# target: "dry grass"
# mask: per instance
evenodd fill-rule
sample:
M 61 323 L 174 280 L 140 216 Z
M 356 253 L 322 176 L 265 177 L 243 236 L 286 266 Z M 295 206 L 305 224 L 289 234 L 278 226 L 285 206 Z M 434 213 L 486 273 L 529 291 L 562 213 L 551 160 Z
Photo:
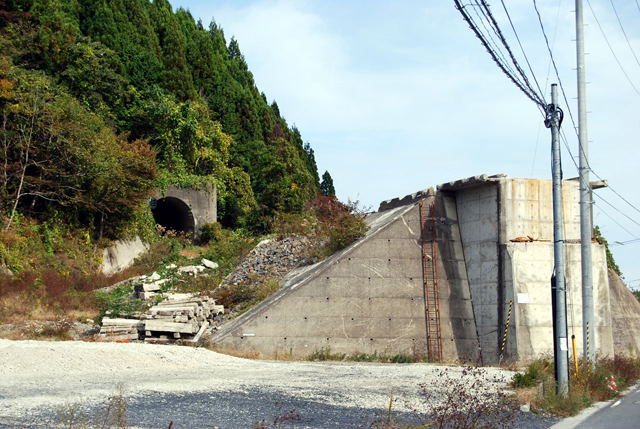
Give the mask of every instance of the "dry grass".
M 247 359 L 270 359 L 265 357 L 259 352 L 255 350 L 241 350 L 235 347 L 227 347 L 216 344 L 210 341 L 208 341 L 203 344 L 205 348 L 214 352 L 223 354 L 235 357 Z
M 200 251 L 195 249 L 184 249 L 179 251 L 179 255 L 189 259 L 193 259 L 199 257 L 200 255 Z

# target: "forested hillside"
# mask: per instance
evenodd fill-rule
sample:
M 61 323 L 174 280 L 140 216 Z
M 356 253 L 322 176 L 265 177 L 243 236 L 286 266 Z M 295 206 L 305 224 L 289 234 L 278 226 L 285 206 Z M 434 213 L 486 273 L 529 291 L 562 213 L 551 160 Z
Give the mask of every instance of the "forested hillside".
M 47 217 L 62 212 L 66 220 L 91 229 L 94 235 L 115 238 L 130 230 L 135 221 L 150 215 L 145 204 L 151 190 L 172 183 L 191 186 L 217 185 L 219 219 L 225 226 L 255 228 L 263 218 L 277 212 L 296 213 L 321 190 L 313 149 L 303 139 L 300 131 L 281 117 L 277 104 L 258 89 L 236 39 L 227 40 L 221 26 L 214 21 L 206 25 L 181 8 L 174 11 L 168 0 L 0 0 L 0 217 L 6 230 L 17 216 Z

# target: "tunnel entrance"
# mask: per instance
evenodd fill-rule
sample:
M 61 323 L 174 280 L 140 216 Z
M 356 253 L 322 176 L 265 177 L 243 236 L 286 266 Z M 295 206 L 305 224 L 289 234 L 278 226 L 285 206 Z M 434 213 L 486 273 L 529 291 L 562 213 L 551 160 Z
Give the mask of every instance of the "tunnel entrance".
M 168 230 L 173 230 L 179 232 L 185 232 L 192 233 L 195 229 L 195 223 L 193 215 L 188 205 L 179 198 L 171 197 L 166 197 L 158 200 L 152 200 L 151 207 L 155 222 Z

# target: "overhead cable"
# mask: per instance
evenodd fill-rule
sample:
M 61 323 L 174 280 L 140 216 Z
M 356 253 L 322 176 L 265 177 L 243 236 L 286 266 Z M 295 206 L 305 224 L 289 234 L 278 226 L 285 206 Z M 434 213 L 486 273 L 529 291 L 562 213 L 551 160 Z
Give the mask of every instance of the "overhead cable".
M 516 74 L 509 70 L 509 65 L 505 62 L 501 60 L 499 56 L 492 47 L 486 37 L 475 24 L 471 17 L 459 0 L 454 0 L 457 9 L 495 62 L 498 66 L 517 87 L 543 111 L 545 106 L 542 97 L 538 95 L 528 82 L 525 74 L 522 82 Z M 521 75 L 524 73 L 518 64 L 495 21 L 492 17 L 488 5 L 482 0 L 482 5 L 476 1 L 476 3 L 487 17 L 490 25 L 494 29 L 500 40 L 512 59 L 513 64 Z
M 522 45 L 519 37 L 514 26 L 505 4 L 503 0 L 501 0 L 504 9 L 512 29 L 520 47 L 526 62 L 534 80 L 539 92 L 541 95 L 546 105 L 546 101 L 544 99 L 544 93 L 541 89 L 539 84 L 533 71 L 530 63 Z
M 613 9 L 621 29 L 623 33 L 629 47 L 635 59 L 639 66 L 640 66 L 640 62 L 633 49 L 628 38 L 621 21 L 612 0 L 610 0 Z
M 599 28 L 611 52 L 619 66 L 621 70 L 635 91 L 640 95 L 640 93 L 631 80 L 622 66 L 611 46 L 605 34 L 589 1 L 587 0 L 587 4 L 588 4 Z

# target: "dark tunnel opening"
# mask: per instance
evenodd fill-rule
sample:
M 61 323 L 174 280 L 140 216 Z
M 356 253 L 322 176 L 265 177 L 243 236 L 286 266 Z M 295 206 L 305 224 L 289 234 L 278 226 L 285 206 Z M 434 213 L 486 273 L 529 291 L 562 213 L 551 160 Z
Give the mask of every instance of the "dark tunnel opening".
M 155 201 L 155 205 L 152 201 L 152 212 L 154 217 L 155 223 L 160 225 L 168 230 L 173 230 L 179 232 L 194 232 L 195 228 L 195 224 L 193 216 L 189 207 L 180 199 L 172 197 L 167 197 Z

